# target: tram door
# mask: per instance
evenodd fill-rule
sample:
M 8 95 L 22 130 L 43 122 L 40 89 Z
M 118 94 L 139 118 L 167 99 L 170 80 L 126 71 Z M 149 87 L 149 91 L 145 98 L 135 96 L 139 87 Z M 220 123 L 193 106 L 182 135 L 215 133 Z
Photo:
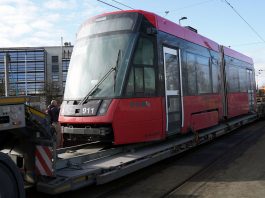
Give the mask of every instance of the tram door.
M 181 72 L 180 61 L 179 50 L 163 47 L 164 61 L 165 84 L 165 88 L 166 118 L 166 127 L 167 135 L 171 135 L 180 132 L 181 123 L 182 115 L 181 117 L 182 107 L 182 101 L 181 93 L 182 95 L 181 86 L 182 86 L 181 81 Z
M 248 70 L 247 68 L 247 80 L 248 86 L 247 84 L 248 90 L 248 95 L 249 107 L 249 111 L 254 111 L 254 91 L 255 93 L 254 86 L 255 88 L 254 83 L 254 77 L 253 72 L 252 70 Z

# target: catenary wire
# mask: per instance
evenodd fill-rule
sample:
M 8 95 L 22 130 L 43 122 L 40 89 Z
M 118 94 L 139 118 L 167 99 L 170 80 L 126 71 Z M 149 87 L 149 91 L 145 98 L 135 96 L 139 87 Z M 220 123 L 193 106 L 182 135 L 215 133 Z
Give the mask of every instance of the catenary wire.
M 244 43 L 232 45 L 233 47 L 236 46 L 243 46 L 256 45 L 265 44 L 264 42 L 251 42 L 249 43 Z
M 105 2 L 101 0 L 96 0 L 111 7 L 115 8 L 119 10 L 124 10 L 111 4 Z
M 174 10 L 168 10 L 163 12 L 167 14 L 166 15 L 172 12 L 175 12 L 180 10 L 189 8 L 201 5 L 202 4 L 208 3 L 216 0 L 206 0 L 208 1 L 204 1 L 193 4 L 188 5 Z
M 134 8 L 125 4 L 115 0 L 111 0 L 114 2 L 128 8 L 133 9 L 134 9 Z
M 265 41 L 259 33 L 245 20 L 233 6 L 226 0 L 224 0 L 229 7 L 244 21 L 249 27 L 256 35 L 257 36 L 265 43 Z

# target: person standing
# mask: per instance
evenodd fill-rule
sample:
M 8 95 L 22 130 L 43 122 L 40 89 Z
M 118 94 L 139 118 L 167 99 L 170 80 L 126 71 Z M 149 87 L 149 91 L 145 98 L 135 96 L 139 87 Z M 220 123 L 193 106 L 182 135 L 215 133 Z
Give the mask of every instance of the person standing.
M 58 106 L 58 104 L 56 100 L 52 100 L 50 105 L 48 107 L 48 114 L 50 117 L 50 123 L 54 128 L 56 133 L 56 137 L 57 147 L 61 147 L 62 143 L 62 139 L 61 126 L 59 122 L 58 121 L 60 109 Z

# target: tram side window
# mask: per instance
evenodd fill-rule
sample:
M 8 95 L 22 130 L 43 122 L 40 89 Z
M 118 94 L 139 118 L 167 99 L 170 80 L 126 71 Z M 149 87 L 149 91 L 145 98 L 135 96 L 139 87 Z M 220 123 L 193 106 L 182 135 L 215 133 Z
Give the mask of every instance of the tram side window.
M 143 74 L 143 68 L 134 68 L 135 74 L 134 79 L 135 77 L 135 92 L 143 92 L 144 90 Z
M 155 73 L 154 68 L 148 67 L 132 67 L 130 73 L 126 89 L 126 95 L 132 96 L 133 95 L 151 95 L 155 93 Z
M 212 62 L 212 79 L 213 93 L 218 93 L 219 91 L 220 83 L 219 85 L 220 75 L 220 68 L 219 68 L 217 60 L 213 59 Z
M 230 65 L 229 67 L 228 74 L 228 80 L 229 88 L 229 92 L 239 92 L 239 75 L 238 68 L 234 66 Z
M 210 93 L 211 91 L 210 71 L 209 63 L 209 59 L 205 57 L 197 56 L 197 78 L 198 92 L 199 94 L 204 93 Z
M 249 90 L 251 90 L 255 89 L 255 85 L 254 78 L 255 80 L 254 76 L 254 72 L 251 70 L 247 69 L 247 85 Z
M 138 42 L 138 43 L 133 59 L 133 64 L 131 68 L 129 78 L 127 84 L 126 91 L 126 95 L 129 96 L 144 96 L 153 95 L 155 92 L 155 80 L 154 59 L 154 46 L 153 42 L 149 39 L 144 37 L 141 37 Z
M 134 68 L 132 68 L 130 72 L 130 73 L 126 89 L 126 95 L 133 95 L 134 91 Z
M 140 65 L 153 65 L 154 63 L 154 49 L 153 42 L 147 38 L 141 37 L 139 40 L 136 52 L 135 53 L 133 61 L 133 64 Z
M 187 62 L 188 82 L 188 91 L 189 95 L 194 95 L 198 93 L 198 94 L 211 93 L 211 88 L 210 71 L 209 58 L 204 57 L 202 56 L 189 53 L 187 53 Z
M 196 85 L 196 59 L 194 54 L 187 53 L 187 62 L 188 78 L 188 91 L 189 95 L 191 95 L 196 94 L 197 90 Z
M 155 73 L 154 68 L 150 68 L 146 67 L 144 69 L 144 77 L 145 89 L 145 93 L 149 94 L 147 93 L 150 93 L 151 94 L 155 92 Z
M 240 88 L 240 92 L 247 92 L 247 73 L 246 69 L 240 68 L 239 71 L 239 80 Z

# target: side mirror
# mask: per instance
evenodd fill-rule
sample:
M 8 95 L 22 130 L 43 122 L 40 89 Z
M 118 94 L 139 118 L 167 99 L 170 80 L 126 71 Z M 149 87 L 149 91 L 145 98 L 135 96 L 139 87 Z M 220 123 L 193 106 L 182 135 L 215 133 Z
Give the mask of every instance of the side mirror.
M 149 35 L 156 35 L 158 33 L 156 28 L 152 27 L 147 27 L 146 29 L 146 33 Z

